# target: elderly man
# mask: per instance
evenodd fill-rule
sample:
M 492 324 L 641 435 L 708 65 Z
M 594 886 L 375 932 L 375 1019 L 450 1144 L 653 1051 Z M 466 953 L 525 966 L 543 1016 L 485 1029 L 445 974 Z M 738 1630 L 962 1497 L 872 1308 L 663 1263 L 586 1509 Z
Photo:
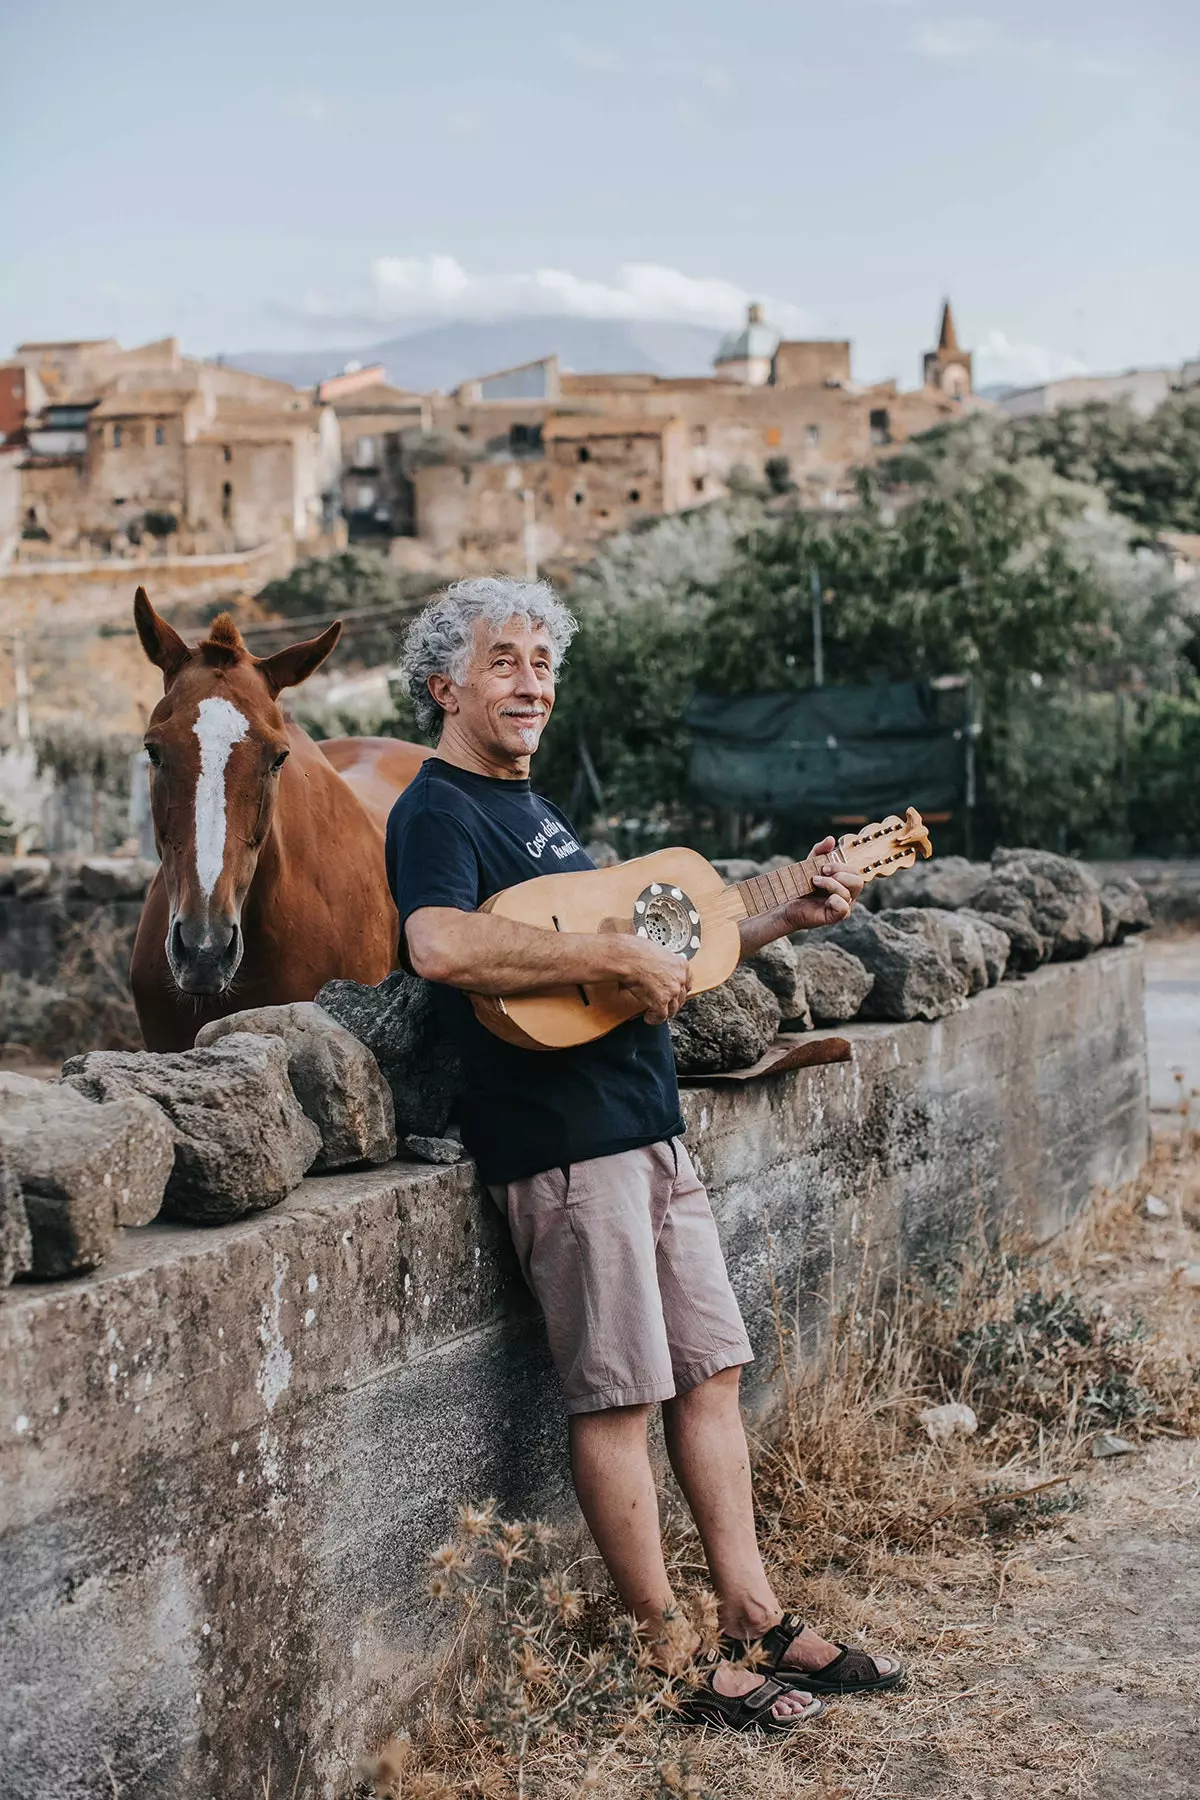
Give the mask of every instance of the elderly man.
M 408 631 L 403 668 L 419 724 L 438 732 L 438 748 L 395 804 L 388 827 L 387 860 L 405 962 L 430 981 L 467 1066 L 462 1137 L 509 1224 L 523 1272 L 541 1306 L 569 1417 L 571 1469 L 582 1511 L 624 1604 L 658 1644 L 674 1602 L 663 1559 L 646 1424 L 651 1405 L 661 1404 L 670 1462 L 698 1527 L 719 1605 L 722 1646 L 683 1709 L 690 1720 L 787 1733 L 822 1709 L 814 1694 L 892 1687 L 902 1675 L 898 1663 L 831 1643 L 781 1607 L 765 1574 L 756 1541 L 748 1452 L 739 1409 L 739 1375 L 753 1354 L 727 1277 L 709 1204 L 685 1148 L 668 1021 L 688 996 L 688 965 L 682 958 L 634 934 L 555 934 L 478 911 L 490 895 L 536 875 L 592 868 L 566 818 L 530 788 L 530 764 L 553 710 L 559 665 L 577 626 L 548 585 L 483 578 L 456 583 L 430 603 Z M 467 993 L 502 994 L 616 980 L 636 998 L 640 1013 L 597 1042 L 549 1053 L 524 1050 L 490 1035 L 474 1016 Z M 861 891 L 861 879 L 837 859 L 832 837 L 815 847 L 830 858 L 813 895 L 741 925 L 743 955 L 788 932 L 841 920 Z M 764 1673 L 732 1662 L 754 1644 Z

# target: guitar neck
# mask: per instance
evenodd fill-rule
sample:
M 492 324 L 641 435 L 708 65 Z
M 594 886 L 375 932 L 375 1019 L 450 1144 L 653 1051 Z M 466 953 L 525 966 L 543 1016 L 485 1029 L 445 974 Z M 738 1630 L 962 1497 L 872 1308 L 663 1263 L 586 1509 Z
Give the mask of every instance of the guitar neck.
M 734 884 L 735 890 L 741 898 L 747 918 L 774 911 L 813 892 L 813 877 L 817 871 L 817 860 L 812 857 Z

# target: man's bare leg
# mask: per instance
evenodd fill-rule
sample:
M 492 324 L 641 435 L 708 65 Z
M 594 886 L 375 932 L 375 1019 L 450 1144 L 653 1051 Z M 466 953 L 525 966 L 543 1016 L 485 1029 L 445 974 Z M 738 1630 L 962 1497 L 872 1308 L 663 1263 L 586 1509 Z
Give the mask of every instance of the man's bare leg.
M 717 1598 L 721 1630 L 740 1640 L 756 1639 L 781 1620 L 783 1612 L 764 1569 L 756 1538 L 749 1456 L 739 1405 L 740 1370 L 736 1368 L 722 1372 L 663 1405 L 665 1437 L 671 1464 L 699 1530 Z M 789 1646 L 786 1664 L 815 1673 L 835 1658 L 839 1648 L 808 1627 Z M 882 1674 L 898 1666 L 889 1657 L 874 1658 Z
M 652 1643 L 661 1630 L 665 1613 L 676 1606 L 663 1558 L 657 1498 L 647 1444 L 648 1405 L 572 1415 L 569 1422 L 572 1478 L 583 1515 L 625 1607 L 646 1627 Z M 758 1674 L 721 1663 L 713 1679 L 718 1691 L 729 1696 L 748 1693 L 763 1680 Z M 809 1696 L 789 1693 L 773 1704 L 772 1711 L 779 1718 L 805 1711 Z

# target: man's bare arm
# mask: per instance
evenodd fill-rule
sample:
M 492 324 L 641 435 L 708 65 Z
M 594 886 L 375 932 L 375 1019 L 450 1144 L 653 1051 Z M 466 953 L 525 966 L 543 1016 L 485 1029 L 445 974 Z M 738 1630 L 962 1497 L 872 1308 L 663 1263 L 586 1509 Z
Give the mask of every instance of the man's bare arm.
M 836 841 L 831 835 L 816 845 L 810 855 L 827 857 L 821 872 L 814 876 L 814 892 L 770 912 L 742 920 L 739 927 L 742 959 L 751 957 L 766 944 L 792 932 L 835 924 L 847 917 L 864 886 L 863 876 L 842 862 L 837 852 Z
M 409 958 L 415 972 L 428 979 L 481 994 L 501 995 L 536 992 L 550 988 L 616 980 L 637 998 L 648 1023 L 658 1023 L 674 1014 L 688 994 L 688 965 L 683 959 L 646 940 L 624 933 L 579 934 L 554 932 L 480 912 L 470 913 L 451 908 L 425 907 L 411 914 L 405 926 Z

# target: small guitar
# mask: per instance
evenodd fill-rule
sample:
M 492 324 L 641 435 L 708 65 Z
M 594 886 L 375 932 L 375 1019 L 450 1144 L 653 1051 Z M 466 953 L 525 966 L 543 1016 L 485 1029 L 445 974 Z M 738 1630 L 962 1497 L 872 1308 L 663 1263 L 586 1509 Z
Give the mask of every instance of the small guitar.
M 636 933 L 686 957 L 691 962 L 691 992 L 699 993 L 717 986 L 730 976 L 740 958 L 739 920 L 772 911 L 813 891 L 813 877 L 827 857 L 808 859 L 731 885 L 699 854 L 687 848 L 666 848 L 613 867 L 535 877 L 493 896 L 481 910 L 545 929 L 573 933 Z M 472 1004 L 481 1022 L 497 1036 L 528 1049 L 562 1048 L 598 1039 L 638 1012 L 637 1001 L 615 981 L 503 997 L 471 995 Z M 903 820 L 894 815 L 839 840 L 836 854 L 867 881 L 892 875 L 933 853 L 928 833 L 919 813 L 910 806 Z

